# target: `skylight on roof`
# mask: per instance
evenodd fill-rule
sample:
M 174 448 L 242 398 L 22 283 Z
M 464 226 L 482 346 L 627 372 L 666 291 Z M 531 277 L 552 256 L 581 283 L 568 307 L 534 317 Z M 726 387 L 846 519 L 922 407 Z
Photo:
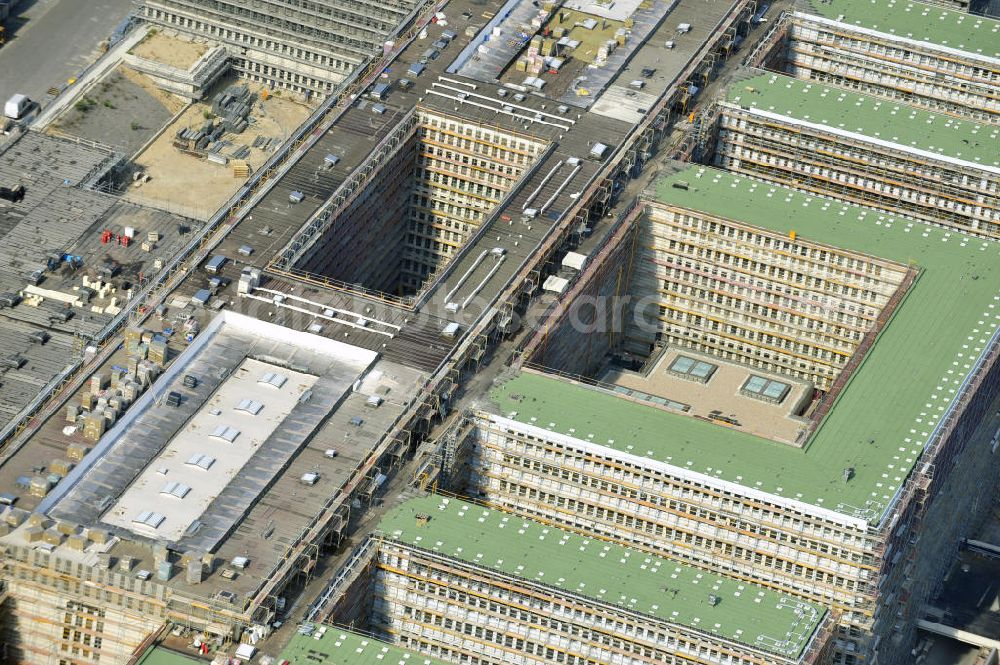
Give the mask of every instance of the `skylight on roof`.
M 287 377 L 282 374 L 273 372 L 267 372 L 258 379 L 258 383 L 269 385 L 276 388 L 280 388 L 288 381 Z
M 745 395 L 770 402 L 779 403 L 786 397 L 790 389 L 790 385 L 783 382 L 770 379 L 757 375 L 751 375 L 740 390 Z
M 240 431 L 234 428 L 224 425 L 220 425 L 215 428 L 210 436 L 222 439 L 230 443 L 234 441 L 240 433 Z
M 238 410 L 243 411 L 251 415 L 256 415 L 263 409 L 263 404 L 255 400 L 245 398 L 241 400 L 235 408 Z
M 154 529 L 158 528 L 163 522 L 165 518 L 162 514 L 150 511 L 141 511 L 133 520 L 134 523 L 150 527 Z
M 704 383 L 707 383 L 718 367 L 713 364 L 685 356 L 679 355 L 674 360 L 667 369 L 670 373 L 686 378 Z
M 200 453 L 196 453 L 187 460 L 186 464 L 199 467 L 204 470 L 208 470 L 215 462 L 215 458 L 205 454 Z
M 161 494 L 166 494 L 182 499 L 191 491 L 191 487 L 178 482 L 171 481 L 165 484 L 163 488 L 160 491 Z

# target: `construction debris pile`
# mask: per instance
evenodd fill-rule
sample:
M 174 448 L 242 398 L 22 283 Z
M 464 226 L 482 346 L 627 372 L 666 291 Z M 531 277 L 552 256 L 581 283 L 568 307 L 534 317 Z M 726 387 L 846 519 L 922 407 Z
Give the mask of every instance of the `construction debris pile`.
M 127 367 L 113 366 L 110 377 L 100 372 L 91 377 L 88 391 L 83 393 L 80 404 L 71 403 L 66 406 L 66 420 L 70 425 L 83 430 L 84 439 L 96 442 L 158 377 L 169 356 L 169 344 L 166 337 L 140 328 L 129 328 L 126 332 Z
M 244 145 L 235 147 L 228 156 L 222 154 L 222 149 L 232 144 L 223 138 L 225 134 L 242 134 L 248 127 L 254 98 L 246 84 L 230 86 L 213 97 L 212 112 L 216 118 L 208 118 L 199 128 L 184 128 L 177 131 L 173 144 L 177 149 L 199 156 L 203 156 L 210 161 L 224 165 L 231 159 L 245 159 L 250 153 L 250 148 Z
M 226 131 L 239 134 L 246 130 L 248 123 L 248 119 L 253 103 L 252 96 L 247 85 L 234 85 L 219 93 L 213 99 L 212 112 L 221 119 L 220 125 L 224 127 Z

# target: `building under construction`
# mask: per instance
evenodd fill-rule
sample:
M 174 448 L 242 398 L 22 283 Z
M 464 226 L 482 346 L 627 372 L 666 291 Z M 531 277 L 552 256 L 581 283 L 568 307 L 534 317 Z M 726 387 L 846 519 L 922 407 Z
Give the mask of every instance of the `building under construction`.
M 747 64 L 788 73 L 802 79 L 836 85 L 934 111 L 988 123 L 1000 122 L 1000 101 L 996 93 L 996 82 L 1000 73 L 1000 52 L 996 45 L 1000 24 L 994 19 L 941 7 L 942 3 L 840 0 L 793 7 L 776 16 L 758 15 L 758 20 L 771 22 L 767 39 L 761 41 L 745 60 Z
M 290 241 L 271 268 L 330 285 L 355 283 L 365 289 L 395 296 L 414 296 L 439 275 L 547 148 L 547 142 L 520 132 L 504 131 L 498 127 L 417 107 L 405 115 L 384 143 L 385 150 L 373 153 L 364 183 L 357 183 L 352 201 L 335 212 L 328 208 L 315 216 Z
M 31 664 L 125 662 L 148 640 L 193 630 L 214 655 L 231 654 L 242 643 L 268 644 L 289 606 L 341 550 L 346 535 L 371 528 L 362 515 L 398 498 L 399 470 L 452 408 L 459 388 L 491 359 L 491 350 L 519 328 L 519 317 L 567 248 L 589 251 L 599 245 L 615 218 L 610 213 L 691 100 L 690 81 L 704 82 L 725 60 L 734 34 L 749 35 L 752 3 L 656 3 L 659 19 L 700 26 L 668 48 L 660 41 L 635 40 L 633 62 L 662 60 L 637 111 L 592 113 L 515 82 L 485 82 L 446 72 L 453 55 L 478 47 L 475 34 L 446 29 L 432 7 L 421 13 L 388 54 L 325 100 L 315 112 L 184 245 L 98 333 L 89 360 L 64 368 L 54 389 L 38 395 L 30 413 L 14 419 L 0 454 L 0 487 L 4 489 L 2 579 L 9 595 L 0 612 L 2 658 Z M 482 14 L 482 5 L 459 0 L 447 9 L 449 18 Z M 212 32 L 205 17 L 168 21 L 177 29 Z M 366 222 L 378 229 L 364 245 L 349 244 Z M 429 58 L 423 30 L 440 54 Z M 339 264 L 323 260 L 330 251 L 339 251 Z
M 996 281 L 1000 265 L 997 243 L 708 168 L 692 167 L 663 179 L 632 212 L 620 218 L 615 235 L 549 311 L 546 326 L 524 347 L 520 371 L 492 392 L 492 407 L 470 411 L 440 443 L 438 477 L 499 509 L 617 542 L 821 604 L 839 615 L 835 663 L 908 663 L 908 644 L 924 603 L 962 535 L 992 496 L 988 479 L 997 472 L 989 418 L 996 410 L 998 336 Z
M 718 135 L 713 163 L 730 171 L 895 214 L 900 214 L 992 239 L 1000 238 L 1000 156 L 996 149 L 1000 127 L 931 112 L 837 87 L 829 87 L 776 74 L 763 74 L 733 83 L 726 99 L 718 103 Z
M 816 3 L 806 11 L 796 11 L 778 18 L 777 34 L 783 35 L 778 48 L 771 54 L 772 66 L 804 79 L 841 86 L 938 112 L 988 123 L 1000 123 L 1000 99 L 997 94 L 997 82 L 1000 77 L 1000 23 L 992 19 L 915 2 L 836 0 L 828 3 Z
M 230 4 L 200 0 L 145 0 L 142 4 L 141 16 L 152 24 L 205 38 L 223 45 L 228 49 L 232 66 L 238 72 L 251 80 L 306 94 L 327 95 L 354 70 L 383 49 L 383 42 L 390 40 L 415 16 L 421 5 L 408 0 L 383 2 L 360 0 L 349 2 L 324 1 L 304 3 L 287 0 L 257 0 L 235 4 Z
M 708 662 L 779 664 L 824 662 L 832 621 L 824 607 L 761 586 L 706 572 L 691 566 L 489 508 L 446 497 L 431 496 L 406 502 L 381 521 L 371 545 L 373 559 L 368 630 L 400 645 L 444 660 L 492 665 L 511 663 L 689 663 Z
M 380 358 L 373 351 L 228 312 L 217 316 L 144 392 L 131 393 L 132 379 L 96 377 L 84 399 L 89 409 L 68 405 L 69 430 L 53 431 L 48 443 L 64 457 L 53 461 L 39 448 L 14 461 L 62 475 L 56 482 L 36 483 L 3 513 L 0 541 L 11 598 L 4 608 L 7 657 L 23 662 L 125 662 L 138 645 L 167 621 L 203 628 L 207 639 L 265 625 L 277 610 L 274 573 L 288 555 L 288 547 L 315 525 L 311 517 L 322 510 L 405 407 L 405 397 L 423 374 Z M 315 548 L 337 546 L 350 517 L 350 506 L 339 506 Z M 142 367 L 134 375 L 139 382 L 151 380 Z M 375 490 L 371 478 L 361 494 Z M 147 343 L 135 339 L 131 344 L 139 350 Z M 50 434 L 43 429 L 36 442 Z

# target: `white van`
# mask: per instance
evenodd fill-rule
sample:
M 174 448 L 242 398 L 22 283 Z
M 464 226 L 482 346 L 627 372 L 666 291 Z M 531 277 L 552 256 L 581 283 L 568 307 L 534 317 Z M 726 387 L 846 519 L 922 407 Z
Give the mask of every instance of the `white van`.
M 4 112 L 4 116 L 11 119 L 16 120 L 20 119 L 29 109 L 33 103 L 26 95 L 20 94 L 15 94 L 5 103 Z

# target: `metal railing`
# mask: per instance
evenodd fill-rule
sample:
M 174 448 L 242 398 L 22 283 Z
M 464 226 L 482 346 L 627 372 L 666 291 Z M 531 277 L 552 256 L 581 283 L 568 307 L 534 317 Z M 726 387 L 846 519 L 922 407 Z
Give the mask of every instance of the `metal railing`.
M 374 549 L 374 540 L 370 535 L 361 546 L 354 548 L 350 557 L 338 570 L 335 576 L 305 614 L 304 620 L 310 622 L 315 621 L 317 616 L 323 611 L 326 605 L 338 592 L 342 591 L 341 586 L 357 571 L 370 563 L 376 553 Z
M 410 110 L 397 126 L 382 139 L 362 162 L 344 181 L 324 204 L 314 212 L 269 263 L 267 270 L 285 271 L 292 267 L 304 256 L 338 219 L 345 209 L 355 201 L 375 174 L 379 171 L 379 165 L 388 163 L 390 157 L 396 154 L 405 144 L 417 125 L 416 108 Z M 299 272 L 309 274 L 305 270 Z

